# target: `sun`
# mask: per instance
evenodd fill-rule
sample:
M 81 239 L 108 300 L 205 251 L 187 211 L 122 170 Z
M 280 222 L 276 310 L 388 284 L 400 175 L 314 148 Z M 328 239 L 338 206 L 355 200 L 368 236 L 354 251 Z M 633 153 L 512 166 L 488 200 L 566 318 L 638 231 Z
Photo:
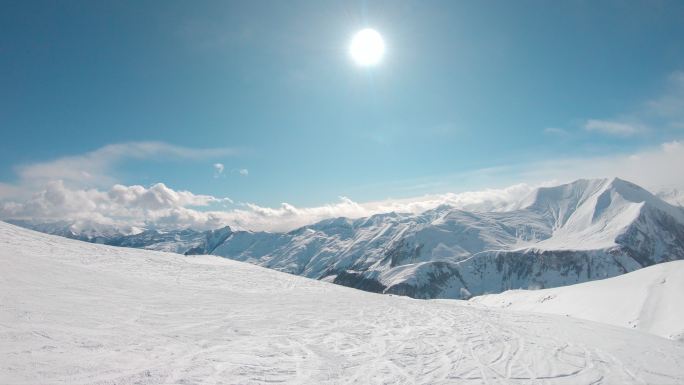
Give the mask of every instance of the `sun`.
M 371 66 L 376 65 L 381 61 L 385 51 L 385 46 L 383 38 L 378 32 L 373 29 L 367 28 L 356 33 L 352 39 L 350 44 L 349 51 L 352 58 L 358 65 L 365 66 Z

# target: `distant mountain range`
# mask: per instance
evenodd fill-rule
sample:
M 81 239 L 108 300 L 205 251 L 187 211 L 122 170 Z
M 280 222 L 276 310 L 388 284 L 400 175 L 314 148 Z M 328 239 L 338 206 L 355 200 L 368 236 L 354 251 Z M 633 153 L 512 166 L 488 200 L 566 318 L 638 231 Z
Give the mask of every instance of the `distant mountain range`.
M 165 231 L 154 229 L 146 230 L 116 227 L 80 222 L 76 224 L 63 221 L 48 223 L 35 223 L 23 220 L 7 220 L 6 222 L 41 232 L 89 242 L 115 246 L 136 248 L 185 254 L 211 254 L 214 248 L 226 240 L 232 233 L 230 227 L 206 231 L 199 231 L 191 229 L 184 229 Z
M 670 204 L 633 183 L 615 178 L 582 180 L 554 187 L 540 188 L 507 211 L 495 212 L 466 211 L 443 206 L 418 214 L 386 213 L 358 219 L 338 218 L 326 220 L 285 233 L 234 231 L 227 227 L 205 232 L 186 229 L 162 232 L 155 230 L 140 231 L 109 229 L 78 231 L 68 223 L 39 224 L 15 221 L 10 222 L 40 231 L 98 243 L 190 254 L 213 254 L 286 272 L 375 292 L 390 293 L 420 298 L 466 298 L 485 293 L 497 293 L 510 289 L 555 287 L 620 275 L 650 265 L 684 258 L 684 208 Z

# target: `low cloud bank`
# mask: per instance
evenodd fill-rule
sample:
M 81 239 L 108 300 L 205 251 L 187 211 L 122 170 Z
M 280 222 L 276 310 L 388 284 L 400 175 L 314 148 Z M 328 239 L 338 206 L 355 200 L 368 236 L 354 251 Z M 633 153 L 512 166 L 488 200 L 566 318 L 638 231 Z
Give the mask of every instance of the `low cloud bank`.
M 297 207 L 284 202 L 277 208 L 264 207 L 251 203 L 234 204 L 229 198 L 219 198 L 207 195 L 197 195 L 187 191 L 176 191 L 159 182 L 151 187 L 114 185 L 110 190 L 68 188 L 62 181 L 48 182 L 45 188 L 23 202 L 7 201 L 0 204 L 0 216 L 4 219 L 17 219 L 45 223 L 60 221 L 103 224 L 123 228 L 137 227 L 141 228 L 150 227 L 164 229 L 190 228 L 201 229 L 210 229 L 228 225 L 240 229 L 278 231 L 285 231 L 328 218 L 341 216 L 355 218 L 393 211 L 417 213 L 445 204 L 469 210 L 501 210 L 530 192 L 532 188 L 524 183 L 506 188 L 456 194 L 450 193 L 406 199 L 359 203 L 342 196 L 338 202 L 316 207 Z
M 39 178 L 27 178 L 28 182 L 21 184 L 0 184 L 0 219 L 21 219 L 37 222 L 74 221 L 126 228 L 134 227 L 168 229 L 188 228 L 211 229 L 227 225 L 240 229 L 275 231 L 286 231 L 321 220 L 341 216 L 355 218 L 390 212 L 419 213 L 445 204 L 469 211 L 499 211 L 511 209 L 538 186 L 561 183 L 580 178 L 617 176 L 634 182 L 654 192 L 667 189 L 673 202 L 681 198 L 675 191 L 684 191 L 684 175 L 679 168 L 684 162 L 684 142 L 672 141 L 656 147 L 629 154 L 589 158 L 558 160 L 513 166 L 502 169 L 511 177 L 524 182 L 504 188 L 455 193 L 435 194 L 403 199 L 390 199 L 359 203 L 343 196 L 336 202 L 314 207 L 297 207 L 286 202 L 277 207 L 266 207 L 247 202 L 234 202 L 228 198 L 195 194 L 189 191 L 174 190 L 161 182 L 148 187 L 116 184 L 107 189 L 100 187 L 85 188 L 68 182 L 69 178 L 49 179 L 56 169 L 47 164 L 24 168 Z M 195 156 L 191 151 L 181 156 Z M 57 171 L 58 176 L 66 175 Z

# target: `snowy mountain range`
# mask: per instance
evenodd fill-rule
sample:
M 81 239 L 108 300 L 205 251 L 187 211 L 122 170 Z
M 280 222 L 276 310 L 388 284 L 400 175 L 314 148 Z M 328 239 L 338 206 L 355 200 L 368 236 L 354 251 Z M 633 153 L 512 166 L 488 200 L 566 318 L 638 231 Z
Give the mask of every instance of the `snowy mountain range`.
M 145 230 L 137 228 L 124 228 L 99 224 L 91 222 L 81 222 L 71 223 L 67 221 L 62 221 L 47 223 L 36 223 L 24 220 L 7 220 L 8 223 L 45 233 L 88 242 L 124 247 L 128 247 L 185 254 L 210 254 L 216 246 L 224 241 L 232 232 L 229 227 L 206 231 L 199 231 L 191 229 L 167 230 L 151 229 Z
M 358 219 L 338 218 L 326 220 L 285 233 L 234 231 L 228 228 L 205 232 L 186 230 L 163 232 L 150 230 L 135 234 L 92 238 L 102 243 L 190 254 L 213 254 L 274 269 L 369 291 L 405 295 L 417 298 L 466 298 L 485 293 L 496 293 L 511 289 L 549 288 L 615 276 L 655 264 L 684 258 L 684 208 L 671 205 L 637 185 L 617 178 L 581 180 L 559 186 L 540 188 L 507 211 L 466 211 L 443 206 L 418 214 L 386 213 Z

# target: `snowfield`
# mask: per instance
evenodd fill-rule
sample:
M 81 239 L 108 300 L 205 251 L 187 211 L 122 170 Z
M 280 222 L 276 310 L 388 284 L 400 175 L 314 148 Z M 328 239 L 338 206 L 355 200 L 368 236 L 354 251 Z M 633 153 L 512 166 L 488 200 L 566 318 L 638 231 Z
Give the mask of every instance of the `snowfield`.
M 636 329 L 673 339 L 684 339 L 684 261 L 673 261 L 652 266 L 617 277 L 563 287 L 541 290 L 513 290 L 498 294 L 486 295 L 472 298 L 471 302 L 516 310 L 569 315 L 575 317 L 617 325 Z
M 0 223 L 0 384 L 397 384 L 684 384 L 684 343 L 625 328 L 565 316 L 509 311 L 456 300 L 419 300 L 364 292 L 211 256 L 186 257 L 175 254 L 97 245 L 39 233 Z

